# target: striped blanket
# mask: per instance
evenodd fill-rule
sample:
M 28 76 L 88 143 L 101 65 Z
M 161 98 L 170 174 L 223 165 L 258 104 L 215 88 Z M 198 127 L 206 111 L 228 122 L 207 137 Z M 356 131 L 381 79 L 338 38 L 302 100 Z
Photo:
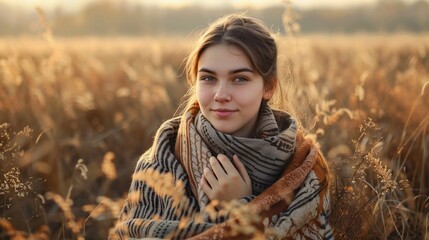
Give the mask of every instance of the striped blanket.
M 279 239 L 295 238 L 329 239 L 334 237 L 328 222 L 329 210 L 328 175 L 326 162 L 313 141 L 305 138 L 297 129 L 293 118 L 286 113 L 272 110 L 268 106 L 261 109 L 254 138 L 241 138 L 218 132 L 211 125 L 196 108 L 190 110 L 184 119 L 174 118 L 164 123 L 157 132 L 153 145 L 138 161 L 131 185 L 128 198 L 116 225 L 110 232 L 109 239 L 149 238 L 192 239 L 248 239 L 252 238 Z M 252 181 L 253 194 L 234 202 L 220 204 L 216 201 L 210 202 L 199 185 L 203 168 L 208 165 L 208 157 L 220 153 L 230 156 L 237 154 L 245 166 Z

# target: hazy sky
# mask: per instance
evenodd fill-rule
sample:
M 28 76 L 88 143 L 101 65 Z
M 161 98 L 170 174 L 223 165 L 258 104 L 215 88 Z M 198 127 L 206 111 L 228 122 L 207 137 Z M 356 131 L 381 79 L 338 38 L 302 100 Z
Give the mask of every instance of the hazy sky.
M 229 4 L 235 6 L 254 6 L 256 7 L 283 3 L 283 0 L 115 0 L 118 1 L 136 3 L 140 2 L 149 5 L 176 6 L 180 6 L 197 3 L 201 5 L 214 6 Z M 92 0 L 0 0 L 0 2 L 6 3 L 8 5 L 30 9 L 32 9 L 36 6 L 40 6 L 46 10 L 49 10 L 59 6 L 64 9 L 74 10 L 78 9 Z M 379 0 L 305 0 L 291 0 L 293 5 L 300 8 L 308 8 L 324 6 L 327 7 L 345 7 L 366 4 L 373 4 Z M 416 0 L 404 0 L 404 2 L 413 2 Z

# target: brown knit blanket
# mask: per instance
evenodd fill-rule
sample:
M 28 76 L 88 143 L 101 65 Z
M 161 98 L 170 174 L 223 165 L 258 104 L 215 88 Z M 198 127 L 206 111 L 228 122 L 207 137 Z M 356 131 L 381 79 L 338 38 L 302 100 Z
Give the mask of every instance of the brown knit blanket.
M 138 162 L 130 189 L 129 197 L 116 225 L 112 230 L 109 239 L 123 238 L 228 239 L 266 238 L 271 239 L 304 238 L 314 239 L 333 238 L 332 230 L 328 224 L 329 208 L 328 179 L 328 167 L 315 142 L 306 138 L 297 130 L 293 118 L 286 113 L 272 110 L 266 105 L 260 111 L 254 138 L 239 138 L 218 132 L 212 126 L 199 112 L 197 107 L 188 112 L 186 119 L 175 118 L 164 123 L 157 132 L 152 148 L 145 153 Z M 198 185 L 203 169 L 208 163 L 208 157 L 221 153 L 230 156 L 237 154 L 245 166 L 252 180 L 253 195 L 239 200 L 238 205 L 223 205 L 214 210 L 213 206 Z M 152 174 L 156 172 L 156 178 L 169 181 L 161 190 L 157 188 L 152 177 L 146 177 L 148 172 Z M 179 201 L 173 196 L 172 191 L 181 192 L 187 199 Z M 179 186 L 183 189 L 174 188 L 167 190 L 170 185 Z

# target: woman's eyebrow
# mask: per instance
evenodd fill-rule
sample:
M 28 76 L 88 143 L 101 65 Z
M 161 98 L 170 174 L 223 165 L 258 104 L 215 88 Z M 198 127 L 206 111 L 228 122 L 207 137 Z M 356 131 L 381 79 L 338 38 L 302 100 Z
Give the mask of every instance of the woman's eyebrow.
M 249 72 L 253 73 L 254 72 L 253 70 L 246 67 L 242 68 L 241 68 L 230 71 L 230 74 L 233 74 L 241 72 Z
M 215 71 L 207 69 L 208 68 L 202 68 L 197 71 L 199 72 L 204 72 L 212 74 L 215 74 Z
M 230 71 L 229 74 L 235 74 L 241 72 L 249 72 L 253 73 L 254 71 L 252 69 L 245 67 L 236 69 Z M 202 68 L 197 71 L 199 72 L 204 72 L 212 74 L 216 74 L 216 72 L 212 70 L 206 68 Z

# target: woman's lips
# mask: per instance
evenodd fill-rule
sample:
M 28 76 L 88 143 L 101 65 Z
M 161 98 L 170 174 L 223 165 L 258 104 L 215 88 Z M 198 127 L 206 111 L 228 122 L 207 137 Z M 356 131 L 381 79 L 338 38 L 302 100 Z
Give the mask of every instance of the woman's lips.
M 214 112 L 217 117 L 221 118 L 225 118 L 230 116 L 236 112 L 236 110 L 224 109 L 213 109 L 212 111 Z

